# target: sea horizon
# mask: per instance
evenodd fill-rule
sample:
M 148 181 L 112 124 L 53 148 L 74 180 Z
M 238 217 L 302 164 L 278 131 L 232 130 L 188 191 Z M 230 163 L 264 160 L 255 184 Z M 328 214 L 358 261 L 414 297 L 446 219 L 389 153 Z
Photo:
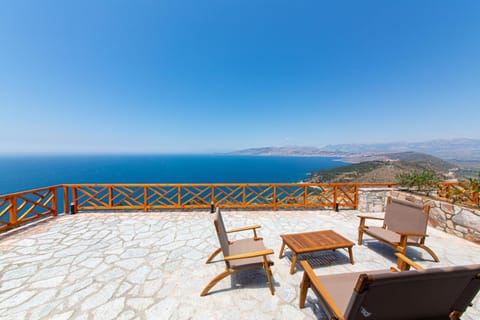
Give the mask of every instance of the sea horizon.
M 219 154 L 126 154 L 116 153 L 114 154 L 32 154 L 0 155 L 0 195 L 55 185 L 63 184 L 102 183 L 150 183 L 154 184 L 211 183 L 295 183 L 306 179 L 312 171 L 343 166 L 347 164 L 334 157 L 296 156 L 270 156 Z

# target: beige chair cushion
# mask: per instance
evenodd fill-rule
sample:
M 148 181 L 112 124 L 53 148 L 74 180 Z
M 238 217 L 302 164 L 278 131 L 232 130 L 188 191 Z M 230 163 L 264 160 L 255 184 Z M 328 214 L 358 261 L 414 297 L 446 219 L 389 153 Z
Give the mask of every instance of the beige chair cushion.
M 256 241 L 252 239 L 246 239 L 238 240 L 232 243 L 229 247 L 230 256 L 246 253 L 250 253 L 252 252 L 266 250 L 266 249 L 262 240 L 258 240 Z M 248 258 L 243 259 L 231 260 L 229 265 L 233 268 L 251 267 L 256 264 L 263 264 L 263 257 L 262 256 L 258 257 Z

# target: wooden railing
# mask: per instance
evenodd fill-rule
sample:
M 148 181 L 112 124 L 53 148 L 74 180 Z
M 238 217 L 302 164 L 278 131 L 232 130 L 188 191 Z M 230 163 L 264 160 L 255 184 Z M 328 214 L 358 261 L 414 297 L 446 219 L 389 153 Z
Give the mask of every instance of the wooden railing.
M 212 205 L 216 207 L 248 209 L 255 208 L 269 208 L 275 210 L 279 208 L 350 208 L 357 209 L 359 198 L 358 191 L 360 187 L 393 187 L 395 183 L 366 184 L 346 183 L 337 184 L 69 184 L 49 187 L 0 196 L 0 232 L 29 222 L 51 216 L 55 216 L 60 212 L 69 212 L 72 204 L 74 211 L 118 210 L 141 210 L 145 211 L 163 209 L 207 209 Z M 454 202 L 479 206 L 479 193 L 472 188 L 468 183 L 440 183 L 438 189 L 438 196 Z M 63 208 L 58 207 L 63 203 Z
M 53 186 L 44 188 L 0 196 L 0 232 L 6 230 L 10 229 L 34 220 L 38 220 L 50 216 L 56 216 L 58 213 L 58 186 Z
M 72 199 L 76 211 L 99 210 L 119 210 L 128 209 L 145 211 L 159 209 L 197 209 L 210 208 L 212 204 L 216 207 L 229 208 L 270 208 L 274 210 L 281 208 L 327 207 L 328 208 L 345 207 L 358 208 L 358 192 L 359 184 L 110 184 L 83 184 L 81 185 L 64 185 L 64 189 L 67 195 L 64 200 Z M 380 184 L 384 186 L 392 184 Z
M 460 204 L 464 204 L 476 206 L 480 206 L 479 191 L 477 187 L 468 182 L 448 182 L 444 183 L 440 183 L 437 190 L 437 195 L 441 198 L 443 198 L 449 201 Z

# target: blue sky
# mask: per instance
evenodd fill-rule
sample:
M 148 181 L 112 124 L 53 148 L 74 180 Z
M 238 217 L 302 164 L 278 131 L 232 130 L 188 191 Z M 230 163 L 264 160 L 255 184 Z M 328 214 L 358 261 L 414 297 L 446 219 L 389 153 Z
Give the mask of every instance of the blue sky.
M 396 141 L 419 141 L 442 138 L 480 138 L 480 1 L 119 1 L 18 1 L 0 2 L 0 152 L 134 152 L 161 153 L 226 151 L 251 147 L 293 145 L 320 146 L 342 143 L 370 143 Z

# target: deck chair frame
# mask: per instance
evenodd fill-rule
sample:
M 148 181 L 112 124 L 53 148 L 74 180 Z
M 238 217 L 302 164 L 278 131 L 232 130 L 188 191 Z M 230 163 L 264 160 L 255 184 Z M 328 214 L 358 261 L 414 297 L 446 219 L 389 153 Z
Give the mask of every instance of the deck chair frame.
M 267 256 L 274 254 L 274 250 L 265 248 L 263 244 L 262 238 L 257 235 L 256 230 L 262 226 L 257 225 L 225 230 L 222 216 L 219 208 L 217 208 L 214 223 L 215 229 L 220 243 L 220 247 L 214 251 L 206 261 L 207 265 L 210 261 L 221 252 L 224 254 L 225 270 L 210 281 L 200 294 L 204 297 L 219 281 L 240 271 L 256 268 L 261 268 L 265 269 L 271 293 L 274 296 L 274 291 L 271 267 L 273 263 Z M 232 241 L 228 240 L 227 233 L 239 232 L 252 229 L 255 237 L 236 241 Z M 241 241 L 243 242 L 240 244 L 246 247 L 252 246 L 258 249 L 254 251 L 241 250 L 241 252 L 231 255 L 228 251 Z
M 323 282 L 332 275 L 317 276 L 306 260 L 300 263 L 305 270 L 300 287 L 300 294 L 299 307 L 304 308 L 309 287 L 316 294 L 319 304 L 329 319 L 347 320 L 360 319 L 368 319 L 371 315 L 373 319 L 445 319 L 458 320 L 473 300 L 480 289 L 480 265 L 448 267 L 444 268 L 437 268 L 421 271 L 397 272 L 398 276 L 386 270 L 382 271 L 359 273 L 355 285 L 345 292 L 348 304 L 343 312 Z M 402 308 L 412 307 L 403 301 L 408 297 L 397 294 L 401 290 L 408 292 L 412 288 L 424 286 L 423 280 L 436 282 L 436 293 L 443 295 L 449 291 L 448 286 L 454 284 L 458 289 L 447 298 L 452 304 L 442 305 L 438 309 L 428 310 L 418 300 L 419 307 L 413 311 L 404 312 L 397 310 L 389 310 L 380 317 L 376 311 L 386 305 Z M 422 270 L 421 267 L 400 253 L 396 253 L 398 259 L 405 263 L 409 264 L 417 270 Z M 432 298 L 430 302 L 435 308 L 439 305 L 433 296 L 422 295 L 421 300 Z M 380 294 L 374 290 L 385 290 L 386 286 L 392 293 L 389 298 L 389 294 Z M 439 288 L 442 283 L 446 283 L 444 290 Z M 394 272 L 399 270 L 391 268 Z
M 438 257 L 431 248 L 425 245 L 425 240 L 428 236 L 426 233 L 430 208 L 429 205 L 420 206 L 407 201 L 395 199 L 388 197 L 384 218 L 375 217 L 371 216 L 359 215 L 360 221 L 358 229 L 358 245 L 362 245 L 364 233 L 393 248 L 398 252 L 405 255 L 408 246 L 415 246 L 421 248 L 429 253 L 436 262 L 440 261 Z M 392 206 L 396 206 L 395 210 L 400 210 L 402 206 L 411 213 L 417 211 L 418 221 L 422 224 L 414 227 L 422 232 L 412 232 L 406 224 L 400 221 L 404 219 L 398 211 L 390 210 Z M 382 230 L 377 227 L 366 226 L 366 220 L 378 220 L 383 221 Z M 401 231 L 398 226 L 394 227 L 393 224 L 403 224 Z M 392 237 L 398 239 L 398 241 L 391 241 Z M 382 231 L 380 235 L 377 231 Z M 421 215 L 425 215 L 422 219 Z

